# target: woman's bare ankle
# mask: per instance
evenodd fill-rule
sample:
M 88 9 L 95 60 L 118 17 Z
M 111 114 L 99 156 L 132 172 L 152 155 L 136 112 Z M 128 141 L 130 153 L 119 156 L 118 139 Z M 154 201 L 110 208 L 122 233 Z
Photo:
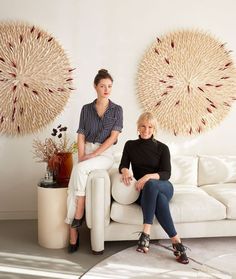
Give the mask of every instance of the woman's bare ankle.
M 73 228 L 70 228 L 70 243 L 72 244 L 76 244 L 77 239 L 78 235 L 77 230 Z
M 181 243 L 181 240 L 179 236 L 177 235 L 171 238 L 172 244 Z

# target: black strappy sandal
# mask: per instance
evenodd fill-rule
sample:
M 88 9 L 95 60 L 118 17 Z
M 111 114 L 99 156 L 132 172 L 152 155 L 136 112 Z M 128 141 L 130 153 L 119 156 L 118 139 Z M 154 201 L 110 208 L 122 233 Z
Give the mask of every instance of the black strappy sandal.
M 173 243 L 172 246 L 174 250 L 174 255 L 176 256 L 176 260 L 181 263 L 184 264 L 188 264 L 189 262 L 188 258 L 185 252 L 187 248 L 180 242 L 181 243 Z
M 138 241 L 138 246 L 136 250 L 137 251 L 143 253 L 147 253 L 149 250 L 150 235 L 143 232 L 142 232 Z

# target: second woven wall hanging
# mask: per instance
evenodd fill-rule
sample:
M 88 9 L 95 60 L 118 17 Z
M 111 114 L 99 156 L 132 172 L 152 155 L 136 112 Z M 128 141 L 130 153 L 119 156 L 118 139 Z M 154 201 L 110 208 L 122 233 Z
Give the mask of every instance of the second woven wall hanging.
M 152 111 L 158 120 L 160 127 L 171 132 L 175 135 L 192 135 L 201 133 L 214 127 L 221 122 L 228 113 L 234 100 L 236 100 L 236 70 L 229 52 L 223 44 L 207 33 L 196 31 L 184 30 L 170 33 L 162 37 L 158 38 L 154 42 L 144 55 L 140 63 L 138 71 L 137 91 L 138 99 L 145 111 Z

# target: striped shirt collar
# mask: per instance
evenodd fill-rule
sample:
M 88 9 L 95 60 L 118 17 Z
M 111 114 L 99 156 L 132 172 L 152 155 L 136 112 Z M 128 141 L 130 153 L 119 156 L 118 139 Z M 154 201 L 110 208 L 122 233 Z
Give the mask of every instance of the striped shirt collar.
M 107 111 L 115 107 L 116 106 L 109 98 L 109 103 Z M 96 100 L 98 99 L 95 99 L 92 103 L 92 107 L 96 110 Z

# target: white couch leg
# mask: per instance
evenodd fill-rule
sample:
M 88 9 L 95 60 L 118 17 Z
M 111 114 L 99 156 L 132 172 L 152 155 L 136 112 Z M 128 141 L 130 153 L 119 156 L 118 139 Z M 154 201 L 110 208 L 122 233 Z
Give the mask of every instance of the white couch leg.
M 91 204 L 92 208 L 92 225 L 90 235 L 91 233 L 91 240 L 92 252 L 95 254 L 99 254 L 103 253 L 104 249 L 104 229 L 105 223 L 104 225 L 105 216 L 104 199 L 105 195 L 104 182 L 104 178 L 94 178 L 92 182 L 91 196 L 92 198 Z

